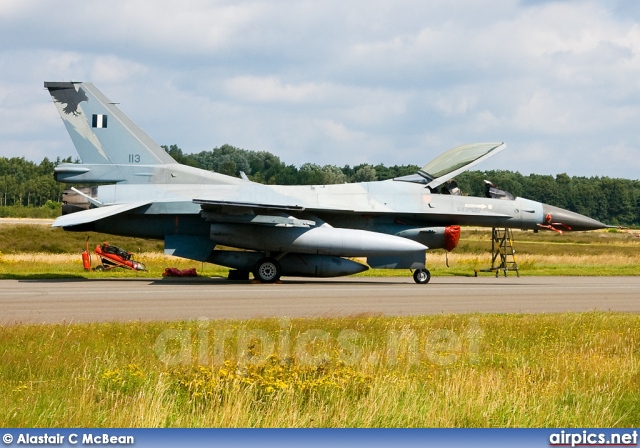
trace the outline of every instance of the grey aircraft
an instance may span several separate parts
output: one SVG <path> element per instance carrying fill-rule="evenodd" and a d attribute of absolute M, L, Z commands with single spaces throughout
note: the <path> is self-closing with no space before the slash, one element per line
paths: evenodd
<path fill-rule="evenodd" d="M 55 168 L 55 180 L 69 184 L 98 185 L 69 191 L 62 215 L 52 225 L 71 231 L 95 231 L 118 235 L 164 240 L 165 254 L 230 267 L 230 279 L 248 279 L 250 273 L 261 282 L 275 282 L 282 276 L 330 277 L 354 274 L 372 268 L 411 269 L 416 283 L 429 283 L 430 274 L 426 267 L 426 250 L 443 248 L 450 251 L 457 246 L 461 225 L 539 230 L 576 231 L 604 228 L 605 224 L 582 215 L 549 205 L 511 195 L 487 183 L 487 197 L 462 196 L 452 180 L 456 175 L 505 148 L 504 143 L 478 143 L 456 147 L 442 154 L 413 175 L 384 181 L 331 185 L 281 186 L 267 185 L 179 164 L 89 82 L 44 82 L 80 156 L 81 164 L 61 164 Z M 350 258 L 366 258 L 367 266 Z M 217 245 L 244 250 L 220 250 Z"/>

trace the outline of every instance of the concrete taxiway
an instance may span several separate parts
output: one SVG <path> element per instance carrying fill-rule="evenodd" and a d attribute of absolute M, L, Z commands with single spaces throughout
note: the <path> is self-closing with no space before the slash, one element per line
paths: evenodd
<path fill-rule="evenodd" d="M 277 317 L 320 317 L 366 315 L 412 315 L 450 313 L 540 313 L 595 310 L 604 311 L 640 312 L 640 277 L 489 277 L 471 278 L 449 277 L 433 278 L 429 285 L 417 285 L 409 278 L 360 278 L 322 280 L 291 279 L 279 284 L 253 284 L 246 282 L 232 282 L 222 279 L 201 279 L 35 280 L 0 280 L 0 324 L 30 323 L 134 321 Z"/>

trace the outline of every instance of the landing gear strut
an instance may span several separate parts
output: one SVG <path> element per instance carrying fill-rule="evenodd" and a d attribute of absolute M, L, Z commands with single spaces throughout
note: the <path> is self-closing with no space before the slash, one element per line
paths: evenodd
<path fill-rule="evenodd" d="M 428 269 L 419 269 L 414 271 L 413 276 L 415 282 L 419 284 L 426 284 L 430 281 L 431 275 Z"/>
<path fill-rule="evenodd" d="M 255 278 L 259 280 L 262 283 L 273 283 L 277 281 L 280 277 L 282 273 L 281 268 L 279 264 L 276 259 L 270 257 L 266 257 L 258 261 L 255 265 L 252 272 Z"/>

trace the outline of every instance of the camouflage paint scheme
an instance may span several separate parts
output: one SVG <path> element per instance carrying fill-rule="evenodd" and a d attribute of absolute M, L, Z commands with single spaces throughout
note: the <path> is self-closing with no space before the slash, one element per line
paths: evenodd
<path fill-rule="evenodd" d="M 248 278 L 249 271 L 262 282 L 276 281 L 283 275 L 331 277 L 361 272 L 369 267 L 344 257 L 366 257 L 370 267 L 414 270 L 416 283 L 428 283 L 430 276 L 425 263 L 427 249 L 454 249 L 459 236 L 459 227 L 464 225 L 526 229 L 587 230 L 602 228 L 607 226 L 586 216 L 523 198 L 473 197 L 443 193 L 442 185 L 457 174 L 504 149 L 504 143 L 481 143 L 461 146 L 444 153 L 413 176 L 384 181 L 333 185 L 287 186 L 267 185 L 179 164 L 90 83 L 45 82 L 82 161 L 78 164 L 62 164 L 55 168 L 56 179 L 61 182 L 100 185 L 76 194 L 85 202 L 85 209 L 61 216 L 52 225 L 73 231 L 98 231 L 112 234 L 165 240 L 165 253 L 195 260 L 219 264 L 236 269 L 236 278 Z M 243 249 L 249 252 L 217 250 L 217 244 Z"/>

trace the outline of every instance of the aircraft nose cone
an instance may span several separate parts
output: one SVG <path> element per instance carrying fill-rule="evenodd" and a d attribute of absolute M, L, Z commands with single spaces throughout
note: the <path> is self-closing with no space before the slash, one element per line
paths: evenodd
<path fill-rule="evenodd" d="M 565 231 L 565 230 L 574 231 L 585 231 L 601 229 L 607 227 L 607 225 L 586 216 L 557 207 L 545 204 L 543 204 L 543 226 L 547 225 L 551 226 L 555 229 Z"/>

